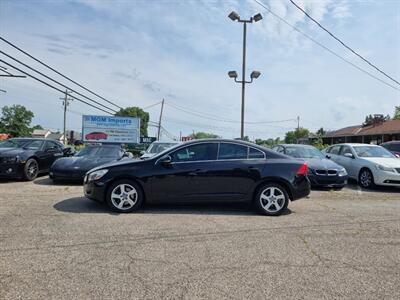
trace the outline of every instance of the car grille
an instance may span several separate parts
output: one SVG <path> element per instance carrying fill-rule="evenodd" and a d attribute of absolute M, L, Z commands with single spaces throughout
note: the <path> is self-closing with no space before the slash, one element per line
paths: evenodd
<path fill-rule="evenodd" d="M 315 170 L 315 172 L 317 175 L 326 176 L 336 176 L 337 174 L 337 170 L 331 169 L 327 170 L 323 170 L 319 169 L 321 170 Z"/>

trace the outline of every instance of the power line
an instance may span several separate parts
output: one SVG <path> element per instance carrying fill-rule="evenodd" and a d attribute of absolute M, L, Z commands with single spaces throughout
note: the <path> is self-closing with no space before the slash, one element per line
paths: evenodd
<path fill-rule="evenodd" d="M 4 42 L 21 52 L 37 62 L 48 68 L 59 75 L 73 83 L 90 93 L 96 96 L 110 104 L 114 105 L 120 109 L 122 109 L 122 107 L 107 99 L 101 96 L 82 85 L 68 77 L 69 76 L 64 75 L 60 72 L 56 70 L 40 60 L 36 58 L 30 54 L 20 48 L 4 38 L 0 36 L 0 40 L 4 41 Z"/>
<path fill-rule="evenodd" d="M 116 113 L 117 111 L 106 106 L 101 103 L 86 96 L 67 86 L 52 78 L 37 70 L 22 62 L 10 55 L 2 51 L 0 51 L 0 53 L 15 61 L 29 69 L 52 81 L 73 92 L 88 100 L 93 102 L 99 105 Z"/>
<path fill-rule="evenodd" d="M 161 104 L 163 102 L 161 101 L 158 102 L 153 104 L 142 108 L 143 110 L 148 109 L 157 105 Z"/>
<path fill-rule="evenodd" d="M 398 91 L 400 91 L 400 89 L 397 87 L 383 80 L 369 72 L 365 70 L 348 60 L 327 47 L 316 40 L 293 25 L 288 22 L 283 18 L 277 14 L 275 13 L 268 7 L 261 2 L 257 0 L 254 0 L 255 2 L 266 9 L 269 13 L 294 30 L 313 42 L 322 48 L 343 61 L 349 64 L 360 71 L 388 86 Z"/>
<path fill-rule="evenodd" d="M 222 119 L 218 117 L 213 117 L 213 116 L 191 110 L 184 108 L 181 105 L 180 107 L 175 104 L 169 102 L 164 103 L 176 109 L 186 113 L 189 114 L 202 118 L 211 120 L 216 121 L 231 123 L 239 123 L 241 122 L 229 119 Z M 286 120 L 266 121 L 244 122 L 247 124 L 263 124 L 278 123 L 292 121 L 296 120 L 294 119 L 286 119 Z"/>
<path fill-rule="evenodd" d="M 347 49 L 374 68 L 383 75 L 399 85 L 400 85 L 400 82 L 390 76 L 375 65 L 358 53 L 340 39 L 337 37 L 330 31 L 323 26 L 316 20 L 304 10 L 296 4 L 293 0 L 289 0 L 293 5 L 301 11 L 311 20 L 332 37 L 341 44 Z"/>
<path fill-rule="evenodd" d="M 26 75 L 42 83 L 55 90 L 59 91 L 60 93 L 64 93 L 64 91 L 32 75 L 0 59 L 0 63 L 1 62 Z M 70 97 L 76 99 L 76 100 L 81 102 L 94 108 L 109 114 L 113 115 L 113 113 L 105 110 L 96 106 L 81 99 L 74 96 L 70 95 Z"/>

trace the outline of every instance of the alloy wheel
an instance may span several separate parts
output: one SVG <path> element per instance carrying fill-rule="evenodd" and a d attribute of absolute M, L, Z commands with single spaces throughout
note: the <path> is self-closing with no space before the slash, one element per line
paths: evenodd
<path fill-rule="evenodd" d="M 130 209 L 137 203 L 138 199 L 138 195 L 137 191 L 132 185 L 128 184 L 123 184 L 118 185 L 112 190 L 111 195 L 111 202 L 114 206 L 120 210 L 128 210 Z"/>
<path fill-rule="evenodd" d="M 364 170 L 360 175 L 360 182 L 363 187 L 370 187 L 372 183 L 373 180 L 371 172 L 367 170 Z"/>
<path fill-rule="evenodd" d="M 38 173 L 38 165 L 36 161 L 34 160 L 29 160 L 27 165 L 26 168 L 26 177 L 28 180 L 32 180 L 35 179 Z"/>
<path fill-rule="evenodd" d="M 284 207 L 286 199 L 284 192 L 279 188 L 277 187 L 268 187 L 261 192 L 259 201 L 261 205 L 264 210 L 271 213 L 275 213 L 279 211 Z"/>

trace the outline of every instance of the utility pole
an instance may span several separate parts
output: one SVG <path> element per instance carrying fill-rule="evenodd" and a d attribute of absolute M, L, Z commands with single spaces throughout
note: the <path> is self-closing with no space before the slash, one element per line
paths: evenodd
<path fill-rule="evenodd" d="M 68 97 L 69 95 L 68 89 L 67 91 L 66 89 L 64 98 L 59 98 L 63 100 L 63 109 L 64 113 L 63 118 L 63 142 L 65 146 L 67 144 L 66 131 L 66 126 L 67 112 L 67 108 L 69 104 L 69 101 L 72 101 L 73 99 Z"/>
<path fill-rule="evenodd" d="M 163 98 L 161 105 L 161 109 L 159 118 L 158 129 L 157 138 L 158 142 L 160 139 L 161 129 L 162 113 L 163 115 L 164 101 L 165 101 Z"/>
<path fill-rule="evenodd" d="M 299 136 L 300 122 L 300 118 L 298 115 L 297 120 L 297 145 L 299 142 Z"/>
<path fill-rule="evenodd" d="M 243 24 L 243 42 L 242 65 L 242 80 L 240 81 L 237 80 L 237 75 L 236 71 L 229 71 L 228 74 L 229 77 L 234 78 L 236 83 L 241 83 L 242 86 L 241 91 L 241 139 L 244 140 L 244 117 L 245 107 L 244 109 L 245 103 L 245 83 L 252 83 L 254 79 L 258 78 L 262 74 L 258 71 L 253 71 L 250 76 L 252 81 L 246 81 L 245 70 L 246 72 L 246 51 L 247 29 L 247 23 L 259 22 L 262 18 L 261 14 L 257 14 L 247 20 L 241 19 L 239 15 L 235 12 L 231 12 L 228 17 L 233 21 L 236 21 Z"/>

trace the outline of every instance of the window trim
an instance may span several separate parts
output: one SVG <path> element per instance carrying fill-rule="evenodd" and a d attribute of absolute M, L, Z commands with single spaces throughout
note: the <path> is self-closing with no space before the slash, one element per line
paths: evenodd
<path fill-rule="evenodd" d="M 194 163 L 207 162 L 227 161 L 231 161 L 256 160 L 265 160 L 267 159 L 266 154 L 265 152 L 249 145 L 244 145 L 240 143 L 231 142 L 231 141 L 227 142 L 223 141 L 199 141 L 199 142 L 191 144 L 190 146 L 201 144 L 208 143 L 216 143 L 218 144 L 217 153 L 217 159 L 215 160 L 205 160 L 193 161 L 177 162 L 173 162 L 172 160 L 171 164 L 178 164 L 191 163 L 196 162 Z M 253 158 L 249 159 L 247 155 L 247 159 L 224 159 L 218 160 L 220 144 L 222 143 L 228 143 L 235 144 L 243 146 L 250 148 L 252 148 L 263 153 L 264 157 L 265 158 Z M 154 165 L 158 164 L 159 160 L 166 156 L 171 156 L 171 153 L 177 151 L 181 150 L 181 149 L 189 146 L 190 145 L 184 145 L 184 143 L 181 147 L 174 149 L 172 150 L 174 151 L 169 152 L 164 155 L 160 157 L 155 161 Z"/>

